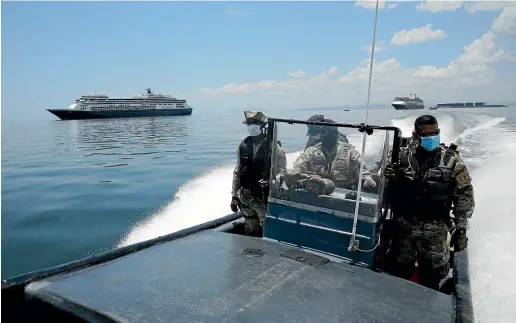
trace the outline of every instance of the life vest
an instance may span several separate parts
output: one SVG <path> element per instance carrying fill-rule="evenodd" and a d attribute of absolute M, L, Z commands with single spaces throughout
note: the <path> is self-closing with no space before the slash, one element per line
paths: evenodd
<path fill-rule="evenodd" d="M 393 201 L 393 210 L 397 216 L 424 220 L 441 219 L 445 220 L 449 218 L 449 214 L 451 210 L 453 198 L 453 192 L 456 186 L 452 176 L 452 172 L 455 166 L 455 159 L 456 151 L 441 144 L 438 152 L 432 161 L 431 165 L 423 165 L 422 170 L 415 157 L 412 154 L 413 149 L 406 148 L 401 151 L 400 160 L 400 168 L 405 174 L 398 183 L 395 195 Z"/>
<path fill-rule="evenodd" d="M 240 169 L 240 187 L 250 190 L 253 195 L 258 196 L 262 196 L 262 190 L 259 181 L 265 177 L 265 168 L 266 154 L 265 150 L 267 142 L 266 138 L 261 144 L 255 155 L 254 154 L 252 137 L 248 135 L 241 143 L 239 147 Z"/>

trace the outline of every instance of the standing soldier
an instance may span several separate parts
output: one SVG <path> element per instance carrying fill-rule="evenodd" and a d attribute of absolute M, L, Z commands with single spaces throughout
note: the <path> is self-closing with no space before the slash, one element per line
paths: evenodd
<path fill-rule="evenodd" d="M 247 125 L 249 136 L 242 141 L 237 151 L 237 161 L 233 175 L 231 208 L 233 212 L 237 212 L 239 206 L 245 221 L 245 231 L 246 235 L 259 236 L 263 235 L 263 228 L 266 211 L 266 200 L 268 196 L 268 192 L 264 188 L 264 182 L 270 179 L 265 177 L 266 153 L 267 137 L 263 131 L 267 122 L 266 116 L 261 112 L 255 112 L 245 111 L 243 123 Z M 278 166 L 279 170 L 286 170 L 286 158 L 285 151 L 277 143 L 277 152 Z"/>
<path fill-rule="evenodd" d="M 440 143 L 440 131 L 437 120 L 432 115 L 423 115 L 415 120 L 413 134 L 407 146 L 401 149 L 399 168 L 389 165 L 385 171 L 392 184 L 392 207 L 396 224 L 396 233 L 392 243 L 389 258 L 390 271 L 397 276 L 410 279 L 417 256 L 420 284 L 437 290 L 442 279 L 448 274 L 450 268 L 449 237 L 450 212 L 453 208 L 456 229 L 452 242 L 455 252 L 459 252 L 467 248 L 467 238 L 466 234 L 468 218 L 473 214 L 475 204 L 473 188 L 470 175 L 463 161 L 454 147 L 450 148 Z"/>

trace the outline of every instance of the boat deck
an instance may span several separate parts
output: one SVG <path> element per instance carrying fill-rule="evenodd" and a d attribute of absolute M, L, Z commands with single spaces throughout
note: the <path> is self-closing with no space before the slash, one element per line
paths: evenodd
<path fill-rule="evenodd" d="M 451 296 L 427 289 L 419 285 L 360 267 L 333 261 L 323 264 L 321 257 L 305 253 L 305 263 L 287 258 L 299 256 L 300 251 L 289 246 L 266 240 L 209 230 L 171 242 L 164 243 L 109 262 L 72 273 L 60 275 L 32 283 L 26 287 L 26 293 L 90 321 L 102 322 L 113 320 L 119 322 L 279 322 L 283 323 L 318 322 L 452 322 L 455 312 Z M 320 267 L 309 266 L 320 262 Z"/>

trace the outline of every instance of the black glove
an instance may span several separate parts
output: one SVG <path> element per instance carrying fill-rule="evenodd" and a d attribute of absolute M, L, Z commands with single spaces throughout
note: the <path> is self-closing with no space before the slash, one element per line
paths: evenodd
<path fill-rule="evenodd" d="M 390 179 L 394 179 L 396 177 L 397 169 L 396 165 L 390 164 L 392 163 L 388 163 L 385 168 L 385 177 Z"/>
<path fill-rule="evenodd" d="M 232 211 L 237 213 L 240 206 L 240 201 L 238 197 L 236 196 L 232 196 L 232 198 L 230 206 Z"/>
<path fill-rule="evenodd" d="M 455 253 L 456 252 L 460 252 L 466 249 L 468 244 L 468 239 L 466 234 L 466 230 L 462 229 L 457 229 L 454 234 L 451 243 L 454 248 Z"/>

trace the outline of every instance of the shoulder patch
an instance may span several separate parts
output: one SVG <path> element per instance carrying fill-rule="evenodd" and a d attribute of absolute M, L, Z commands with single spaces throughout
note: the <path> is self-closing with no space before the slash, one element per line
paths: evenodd
<path fill-rule="evenodd" d="M 455 177 L 458 187 L 459 188 L 463 188 L 469 185 L 471 185 L 472 180 L 469 173 L 467 169 L 464 165 L 460 165 Z"/>
<path fill-rule="evenodd" d="M 360 158 L 360 154 L 356 149 L 352 149 L 351 151 L 350 158 L 354 160 L 356 160 Z"/>

